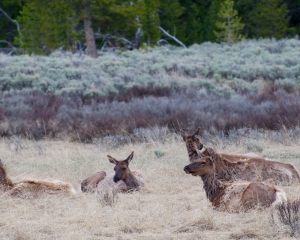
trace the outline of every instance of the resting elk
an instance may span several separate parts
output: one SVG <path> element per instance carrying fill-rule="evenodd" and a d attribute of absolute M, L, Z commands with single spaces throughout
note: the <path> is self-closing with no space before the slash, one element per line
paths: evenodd
<path fill-rule="evenodd" d="M 114 191 L 119 192 L 127 192 L 139 190 L 146 185 L 145 184 L 142 176 L 139 171 L 131 171 L 129 168 L 129 163 L 133 158 L 134 152 L 133 152 L 124 160 L 119 161 L 112 157 L 107 155 L 109 161 L 115 165 L 114 169 L 115 173 L 110 175 L 108 175 L 103 171 L 98 172 L 86 179 L 81 183 L 81 190 L 84 192 L 93 192 L 97 190 L 98 192 L 108 187 L 112 187 Z"/>
<path fill-rule="evenodd" d="M 281 162 L 267 159 L 259 156 L 253 153 L 245 154 L 235 154 L 215 153 L 215 158 L 216 174 L 218 174 L 219 178 L 225 181 L 245 180 L 250 181 L 268 181 L 274 183 L 274 184 L 289 185 L 295 182 L 299 182 L 300 178 L 299 174 L 295 167 L 291 164 Z M 200 157 L 210 156 L 208 149 L 204 147 L 200 140 L 197 136 L 199 134 L 200 128 L 198 128 L 196 132 L 192 135 L 188 135 L 181 131 L 181 134 L 186 143 L 186 145 L 190 162 L 194 162 Z"/>
<path fill-rule="evenodd" d="M 57 180 L 37 180 L 33 179 L 23 180 L 14 184 L 11 179 L 7 175 L 6 169 L 0 159 L 0 191 L 11 196 L 25 198 L 35 197 L 34 198 L 42 196 L 40 195 L 59 194 L 76 194 L 75 189 L 68 183 Z"/>
<path fill-rule="evenodd" d="M 259 207 L 267 207 L 287 202 L 285 192 L 274 186 L 272 186 L 259 182 L 255 182 L 243 181 L 225 184 L 218 178 L 218 174 L 216 173 L 215 156 L 211 150 L 211 156 L 199 158 L 183 168 L 185 172 L 194 176 L 200 176 L 202 179 L 207 197 L 216 210 L 233 212 L 246 211 L 252 208 Z"/>

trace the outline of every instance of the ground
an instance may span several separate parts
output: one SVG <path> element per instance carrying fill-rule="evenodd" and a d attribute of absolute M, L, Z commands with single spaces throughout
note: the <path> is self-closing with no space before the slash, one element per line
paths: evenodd
<path fill-rule="evenodd" d="M 201 179 L 187 174 L 183 171 L 183 167 L 188 164 L 187 152 L 183 141 L 178 137 L 168 137 L 164 143 L 157 141 L 150 141 L 142 143 L 132 143 L 127 145 L 113 147 L 108 145 L 75 143 L 57 140 L 44 140 L 40 141 L 24 140 L 13 141 L 9 139 L 0 139 L 0 157 L 7 168 L 7 172 L 14 182 L 24 179 L 31 178 L 41 179 L 54 178 L 71 183 L 76 189 L 78 194 L 74 196 L 47 196 L 37 199 L 18 199 L 0 195 L 0 239 L 26 240 L 31 239 L 92 239 L 213 239 L 291 239 L 289 229 L 278 222 L 274 224 L 271 219 L 272 209 L 256 209 L 245 213 L 233 214 L 213 210 L 211 204 L 206 198 Z M 104 170 L 108 173 L 113 173 L 113 165 L 106 159 L 108 154 L 119 160 L 124 160 L 132 151 L 136 151 L 134 157 L 130 164 L 130 169 L 138 169 L 143 173 L 147 186 L 144 190 L 130 194 L 119 194 L 109 202 L 101 200 L 101 196 L 94 194 L 85 194 L 80 192 L 80 184 L 82 180 L 97 171 Z M 300 150 L 299 146 L 300 138 L 294 138 L 280 143 L 272 140 L 265 140 L 260 146 L 258 154 L 294 164 L 300 171 Z M 218 139 L 215 146 L 216 151 L 231 153 L 244 153 L 249 151 L 249 145 L 240 143 L 225 143 Z M 288 198 L 295 199 L 300 197 L 300 183 L 287 187 L 280 187 L 286 191 Z M 154 152 L 160 152 L 159 156 Z"/>

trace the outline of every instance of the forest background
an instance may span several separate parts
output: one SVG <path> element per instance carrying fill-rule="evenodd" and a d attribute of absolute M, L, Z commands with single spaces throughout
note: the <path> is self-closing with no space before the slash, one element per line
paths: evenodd
<path fill-rule="evenodd" d="M 194 129 L 200 126 L 208 132 L 222 132 L 228 136 L 231 130 L 253 128 L 276 130 L 283 129 L 298 129 L 300 110 L 300 46 L 298 38 L 300 30 L 300 0 L 281 0 L 235 1 L 228 0 L 198 1 L 163 1 L 155 0 L 131 1 L 107 0 L 103 1 L 69 0 L 60 1 L 16 0 L 3 0 L 0 6 L 0 46 L 10 54 L 0 54 L 0 132 L 2 136 L 20 135 L 36 139 L 45 137 L 60 138 L 90 142 L 101 137 L 117 136 L 125 143 L 134 139 L 144 140 L 140 130 L 148 127 L 165 126 L 174 129 L 182 128 Z"/>

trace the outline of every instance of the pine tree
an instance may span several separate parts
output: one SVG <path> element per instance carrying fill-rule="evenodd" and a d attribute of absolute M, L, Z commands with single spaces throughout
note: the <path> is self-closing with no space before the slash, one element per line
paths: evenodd
<path fill-rule="evenodd" d="M 287 4 L 282 4 L 282 0 L 259 0 L 259 3 L 255 7 L 253 11 L 249 20 L 250 22 L 250 30 L 253 37 L 264 37 L 262 38 L 269 37 L 282 38 L 286 36 L 288 32 L 289 17 L 288 15 Z"/>
<path fill-rule="evenodd" d="M 204 32 L 204 20 L 206 13 L 206 8 L 205 10 L 206 2 L 206 1 L 183 0 L 180 0 L 180 4 L 184 9 L 183 13 L 180 17 L 180 24 L 183 28 L 184 30 L 184 34 L 183 39 L 181 39 L 185 44 L 190 45 L 196 43 L 200 43 L 205 41 Z"/>
<path fill-rule="evenodd" d="M 184 9 L 180 4 L 178 0 L 161 0 L 160 6 L 159 9 L 159 16 L 160 26 L 169 33 L 173 36 L 182 41 L 185 39 L 185 25 L 181 23 L 180 17 L 181 17 L 184 11 Z"/>
<path fill-rule="evenodd" d="M 21 12 L 21 15 L 18 19 L 22 27 L 23 40 L 20 46 L 30 52 L 47 54 L 56 49 L 63 47 L 66 49 L 70 49 L 75 40 L 78 36 L 78 33 L 75 29 L 78 23 L 76 20 L 76 12 L 68 7 L 68 4 L 62 1 L 59 5 L 56 1 L 47 1 L 31 0 L 26 3 Z"/>
<path fill-rule="evenodd" d="M 244 37 L 240 34 L 244 26 L 245 25 L 241 23 L 241 18 L 239 17 L 237 12 L 234 8 L 234 4 L 233 0 L 225 0 L 221 6 L 220 5 L 220 10 L 218 14 L 218 20 L 216 23 L 216 28 L 220 31 L 214 31 L 214 35 L 215 34 L 218 41 L 221 42 L 223 41 L 229 43 L 233 43 L 238 41 L 242 39 Z"/>
<path fill-rule="evenodd" d="M 141 20 L 142 26 L 144 33 L 144 38 L 146 42 L 148 45 L 155 44 L 160 38 L 161 34 L 159 28 L 159 17 L 158 13 L 159 7 L 159 0 L 144 0 L 143 13 L 142 11 Z"/>
<path fill-rule="evenodd" d="M 216 24 L 218 13 L 220 10 L 220 6 L 223 1 L 224 0 L 214 0 L 207 6 L 206 10 L 207 14 L 205 15 L 204 24 L 204 29 L 205 41 L 215 42 L 216 41 L 216 37 L 214 33 L 215 30 L 217 30 L 216 28 Z"/>
<path fill-rule="evenodd" d="M 129 1 L 119 0 L 103 0 L 99 1 L 89 0 L 54 0 L 50 1 L 30 0 L 25 0 L 25 5 L 21 12 L 21 15 L 19 19 L 23 26 L 23 32 L 26 36 L 23 47 L 27 49 L 31 52 L 40 53 L 48 53 L 62 46 L 66 49 L 72 49 L 75 43 L 84 39 L 86 46 L 88 55 L 93 57 L 97 57 L 97 44 L 103 44 L 103 38 L 96 40 L 94 32 L 100 30 L 101 36 L 108 34 L 116 37 L 110 40 L 111 44 L 119 45 L 116 39 L 131 40 L 133 39 L 138 28 L 142 26 L 144 19 L 151 18 L 150 16 L 145 17 L 145 14 L 152 14 L 156 12 L 156 16 L 150 20 L 157 20 L 157 11 L 154 6 L 151 12 L 143 11 L 146 7 L 141 7 L 146 1 L 133 0 Z M 153 34 L 154 25 L 158 23 L 158 19 L 155 24 L 148 24 L 148 29 Z M 84 31 L 84 38 L 82 34 Z M 158 28 L 156 31 L 159 32 Z"/>

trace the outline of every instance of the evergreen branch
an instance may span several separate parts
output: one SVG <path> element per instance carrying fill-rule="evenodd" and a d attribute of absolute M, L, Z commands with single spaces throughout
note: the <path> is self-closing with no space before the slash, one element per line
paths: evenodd
<path fill-rule="evenodd" d="M 168 37 L 172 39 L 184 48 L 188 48 L 184 45 L 186 44 L 184 44 L 175 37 L 171 35 L 167 32 L 161 27 L 158 28 L 164 33 L 162 34 L 164 34 Z"/>

